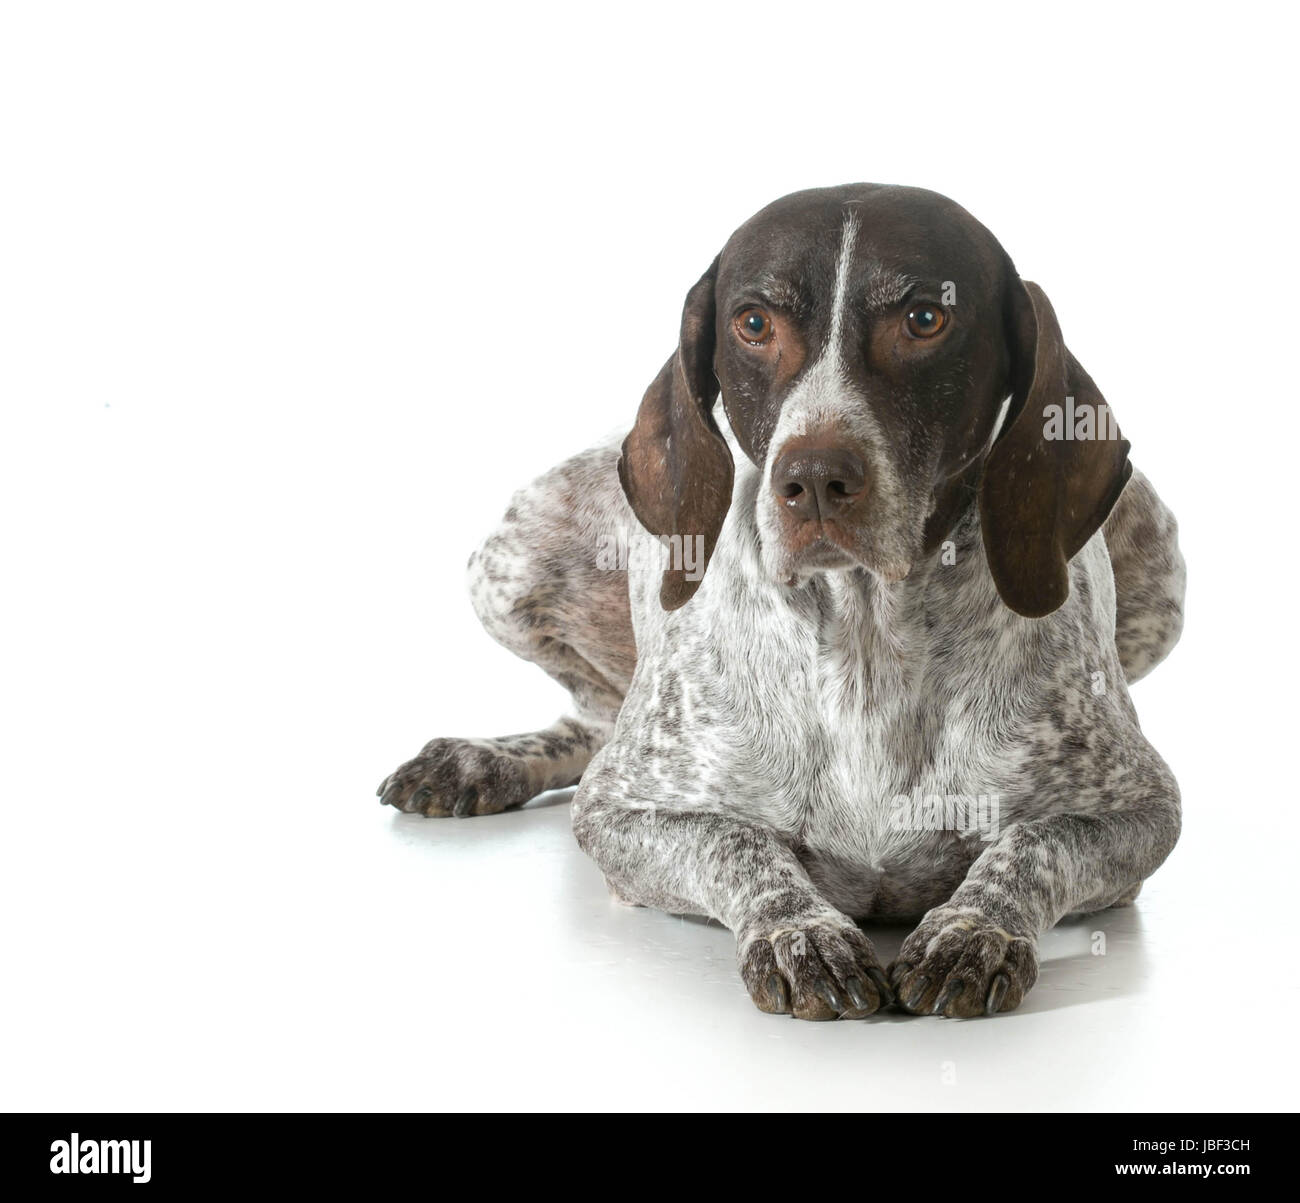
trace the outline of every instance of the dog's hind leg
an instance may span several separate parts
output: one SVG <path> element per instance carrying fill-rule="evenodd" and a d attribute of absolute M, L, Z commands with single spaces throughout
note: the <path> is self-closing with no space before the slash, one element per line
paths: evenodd
<path fill-rule="evenodd" d="M 1103 527 L 1115 580 L 1117 609 L 1115 641 L 1126 680 L 1130 685 L 1141 678 L 1167 656 L 1182 632 L 1186 569 L 1178 544 L 1177 522 L 1144 475 L 1135 471 Z"/>
<path fill-rule="evenodd" d="M 616 474 L 617 444 L 599 447 L 567 461 L 515 496 L 502 524 L 470 558 L 470 592 L 476 612 L 492 637 L 523 658 L 535 662 L 572 694 L 575 713 L 538 732 L 484 739 L 437 738 L 383 781 L 378 792 L 384 802 L 404 811 L 433 817 L 489 814 L 520 806 L 541 792 L 576 784 L 590 760 L 609 738 L 636 662 L 625 571 L 610 566 L 609 553 L 629 538 L 636 523 L 621 493 Z"/>

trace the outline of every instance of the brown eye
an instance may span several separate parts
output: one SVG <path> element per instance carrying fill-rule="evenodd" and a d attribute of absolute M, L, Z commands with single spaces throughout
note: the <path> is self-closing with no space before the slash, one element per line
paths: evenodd
<path fill-rule="evenodd" d="M 906 326 L 909 334 L 917 338 L 929 338 L 939 333 L 946 326 L 947 316 L 945 311 L 941 306 L 923 303 L 912 306 L 906 317 Z"/>
<path fill-rule="evenodd" d="M 772 333 L 772 322 L 768 314 L 760 309 L 752 308 L 744 311 L 735 318 L 735 328 L 741 338 L 752 345 L 759 346 L 767 342 Z"/>

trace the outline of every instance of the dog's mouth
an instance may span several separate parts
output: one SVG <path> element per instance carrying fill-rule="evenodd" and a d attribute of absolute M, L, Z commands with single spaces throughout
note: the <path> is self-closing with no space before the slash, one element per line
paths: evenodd
<path fill-rule="evenodd" d="M 784 532 L 781 562 L 778 573 L 787 584 L 796 584 L 816 573 L 840 571 L 861 567 L 888 583 L 898 583 L 908 576 L 912 566 L 910 559 L 882 554 L 869 532 L 826 519 L 819 521 L 806 521 Z"/>

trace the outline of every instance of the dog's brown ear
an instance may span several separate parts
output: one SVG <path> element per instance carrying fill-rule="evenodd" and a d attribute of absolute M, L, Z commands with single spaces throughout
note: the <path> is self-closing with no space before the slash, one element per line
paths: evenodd
<path fill-rule="evenodd" d="M 978 496 L 985 552 L 998 592 L 1011 610 L 1028 617 L 1042 617 L 1062 606 L 1069 594 L 1068 562 L 1104 523 L 1130 476 L 1129 443 L 1122 438 L 1101 392 L 1066 348 L 1052 306 L 1038 285 L 1012 277 L 1006 318 L 1012 361 L 1012 396 L 1005 425 L 987 458 Z"/>
<path fill-rule="evenodd" d="M 678 348 L 645 393 L 633 428 L 623 444 L 618 470 L 622 487 L 638 519 L 653 535 L 670 537 L 668 566 L 662 577 L 660 597 L 664 610 L 676 610 L 692 598 L 714 549 L 731 500 L 734 467 L 732 457 L 711 413 L 720 389 L 713 370 L 716 313 L 714 289 L 718 263 L 717 259 L 688 293 L 683 312 Z"/>

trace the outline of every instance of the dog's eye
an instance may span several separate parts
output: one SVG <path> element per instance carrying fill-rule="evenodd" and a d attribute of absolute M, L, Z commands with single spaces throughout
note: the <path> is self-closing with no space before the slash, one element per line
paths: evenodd
<path fill-rule="evenodd" d="M 910 309 L 906 317 L 906 324 L 909 334 L 917 338 L 929 338 L 939 333 L 946 326 L 947 316 L 945 311 L 941 306 L 929 304 L 917 304 Z"/>
<path fill-rule="evenodd" d="M 735 321 L 735 328 L 742 339 L 752 345 L 759 346 L 767 342 L 772 332 L 772 320 L 762 309 L 750 308 L 739 314 Z"/>

